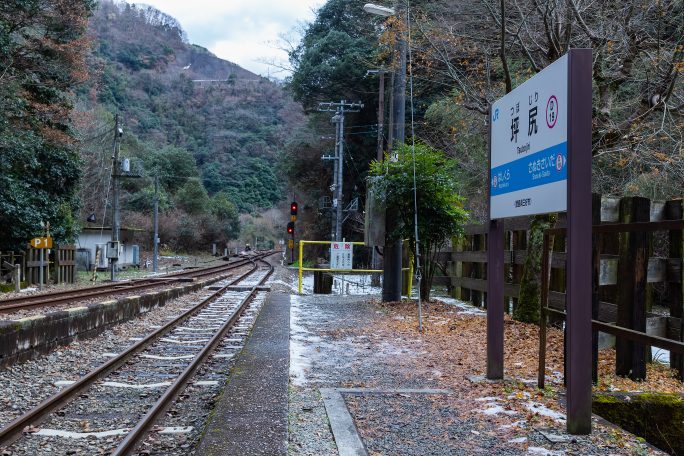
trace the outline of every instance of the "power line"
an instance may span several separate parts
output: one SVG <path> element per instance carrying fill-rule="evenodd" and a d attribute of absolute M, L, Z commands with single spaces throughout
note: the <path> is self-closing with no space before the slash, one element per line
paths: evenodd
<path fill-rule="evenodd" d="M 335 221 L 333 225 L 334 230 L 331 234 L 331 240 L 342 241 L 343 183 L 344 157 L 344 137 L 345 131 L 344 122 L 346 113 L 358 112 L 365 106 L 361 103 L 351 103 L 344 100 L 338 102 L 325 102 L 319 103 L 318 112 L 334 112 L 335 114 L 330 121 L 336 125 L 336 138 L 335 157 L 330 157 L 326 156 L 322 159 L 332 160 L 334 164 L 333 206 L 336 211 L 332 211 Z"/>

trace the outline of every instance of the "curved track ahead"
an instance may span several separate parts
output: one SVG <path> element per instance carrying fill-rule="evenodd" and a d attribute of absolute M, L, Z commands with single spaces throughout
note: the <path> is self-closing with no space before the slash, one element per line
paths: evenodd
<path fill-rule="evenodd" d="M 228 264 L 180 272 L 153 279 L 148 278 L 124 282 L 117 282 L 91 287 L 25 296 L 10 299 L 0 300 L 0 313 L 7 313 L 22 309 L 51 306 L 68 303 L 73 303 L 83 300 L 108 296 L 136 291 L 141 291 L 154 288 L 187 279 L 192 279 L 221 274 L 250 264 L 252 260 L 248 258 L 243 258 L 239 260 Z M 270 253 L 254 256 L 260 258 L 271 254 Z"/>

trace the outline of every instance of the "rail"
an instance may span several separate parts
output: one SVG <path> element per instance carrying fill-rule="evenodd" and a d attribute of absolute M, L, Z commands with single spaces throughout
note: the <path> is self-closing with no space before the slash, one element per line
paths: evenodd
<path fill-rule="evenodd" d="M 51 413 L 67 404 L 83 391 L 91 387 L 94 383 L 122 366 L 134 356 L 171 331 L 180 324 L 202 310 L 233 286 L 258 270 L 257 262 L 274 253 L 267 253 L 250 260 L 253 266 L 250 270 L 236 278 L 193 307 L 171 321 L 134 344 L 126 350 L 88 373 L 73 384 L 45 400 L 32 409 L 18 417 L 0 429 L 0 446 L 7 446 L 20 437 L 26 426 L 35 425 L 44 419 Z M 221 337 L 214 337 L 192 362 L 193 369 L 187 368 L 179 378 L 172 386 L 174 392 L 162 396 L 167 402 L 173 399 L 186 383 L 188 378 L 192 375 L 211 352 Z M 135 432 L 135 443 L 139 440 L 149 428 L 150 424 L 138 425 L 132 432 Z M 239 305 L 239 314 L 230 318 L 231 326 L 237 320 L 251 298 L 247 299 Z M 260 283 L 264 282 L 273 272 L 273 267 L 269 264 L 270 271 Z M 148 415 L 158 406 L 159 401 L 145 417 L 146 423 L 151 419 Z M 164 409 L 154 412 L 155 419 Z M 254 295 L 257 287 L 253 287 L 250 296 Z M 226 324 L 221 329 L 221 334 L 225 334 Z M 130 445 L 131 439 L 126 438 L 124 442 Z M 210 344 L 212 348 L 206 349 Z M 116 454 L 128 454 L 120 452 Z"/>
<path fill-rule="evenodd" d="M 154 279 L 146 278 L 134 281 L 120 282 L 79 289 L 46 293 L 0 300 L 0 313 L 6 313 L 21 309 L 54 305 L 86 299 L 137 290 L 157 287 L 185 277 L 202 277 L 232 270 L 250 264 L 250 259 L 245 259 L 228 264 L 178 273 L 172 276 Z"/>

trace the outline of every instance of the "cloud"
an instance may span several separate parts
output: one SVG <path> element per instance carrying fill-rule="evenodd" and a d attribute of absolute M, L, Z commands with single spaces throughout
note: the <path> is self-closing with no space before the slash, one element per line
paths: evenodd
<path fill-rule="evenodd" d="M 313 10 L 323 5 L 325 0 L 189 0 L 146 0 L 142 2 L 129 2 L 148 4 L 176 18 L 186 31 L 191 42 L 207 48 L 222 58 L 236 63 L 251 71 L 265 76 L 269 73 L 269 67 L 261 61 L 287 61 L 287 55 L 284 51 L 277 49 L 274 44 L 278 42 L 280 35 L 290 33 L 299 23 L 311 21 L 314 17 Z M 270 73 L 278 70 L 271 68 Z"/>

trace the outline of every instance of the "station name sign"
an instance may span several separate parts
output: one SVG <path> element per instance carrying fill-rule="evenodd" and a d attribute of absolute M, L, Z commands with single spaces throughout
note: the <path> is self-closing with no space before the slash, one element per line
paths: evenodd
<path fill-rule="evenodd" d="M 492 105 L 491 116 L 490 203 L 490 218 L 493 219 L 567 211 L 567 171 L 568 149 L 567 135 L 568 107 L 568 56 L 565 55 Z"/>

